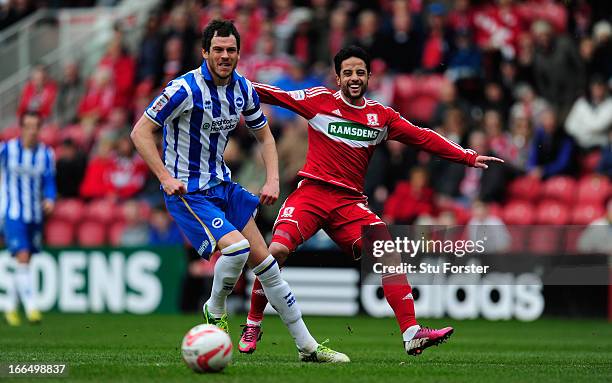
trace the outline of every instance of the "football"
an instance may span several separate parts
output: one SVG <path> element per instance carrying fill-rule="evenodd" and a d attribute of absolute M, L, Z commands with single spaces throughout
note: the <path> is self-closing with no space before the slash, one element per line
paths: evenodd
<path fill-rule="evenodd" d="M 218 372 L 224 369 L 230 363 L 232 356 L 232 345 L 231 340 L 228 334 L 216 326 L 208 324 L 202 324 L 194 327 L 184 336 L 182 343 L 182 357 L 186 364 L 193 370 L 198 373 L 209 372 Z"/>

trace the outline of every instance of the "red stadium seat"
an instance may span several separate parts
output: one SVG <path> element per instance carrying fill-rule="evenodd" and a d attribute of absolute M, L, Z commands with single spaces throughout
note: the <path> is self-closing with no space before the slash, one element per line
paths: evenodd
<path fill-rule="evenodd" d="M 532 204 L 522 201 L 512 201 L 504 207 L 503 214 L 503 221 L 508 225 L 529 225 L 534 223 L 534 208 Z"/>
<path fill-rule="evenodd" d="M 75 223 L 82 219 L 83 215 L 84 217 L 85 206 L 82 200 L 76 199 L 59 199 L 57 202 L 53 211 L 52 218 L 66 221 L 70 223 Z"/>
<path fill-rule="evenodd" d="M 544 182 L 543 189 L 543 197 L 561 202 L 567 203 L 571 203 L 575 200 L 576 194 L 576 182 L 573 178 L 566 176 L 556 176 L 551 178 Z"/>
<path fill-rule="evenodd" d="M 606 177 L 597 175 L 582 177 L 578 184 L 578 203 L 593 203 L 602 205 L 612 192 L 612 188 L 609 181 Z"/>
<path fill-rule="evenodd" d="M 61 130 L 60 137 L 61 140 L 68 138 L 72 139 L 76 145 L 82 148 L 86 146 L 88 140 L 88 136 L 83 126 L 77 124 L 75 125 L 71 125 L 66 127 Z"/>
<path fill-rule="evenodd" d="M 394 102 L 398 107 L 398 111 L 408 119 L 412 121 L 424 123 L 429 122 L 433 113 L 440 96 L 440 91 L 447 80 L 443 76 L 437 75 L 422 75 L 418 76 L 408 75 L 396 76 L 395 83 L 395 98 Z"/>
<path fill-rule="evenodd" d="M 148 203 L 144 201 L 138 201 L 140 216 L 143 221 L 146 221 L 150 219 L 152 209 Z M 115 218 L 124 222 L 125 218 L 124 204 L 119 204 L 121 205 L 116 205 L 115 212 Z"/>
<path fill-rule="evenodd" d="M 112 246 L 120 246 L 121 244 L 121 238 L 125 228 L 125 224 L 122 222 L 117 222 L 111 225 L 108 235 L 109 233 L 109 241 Z"/>
<path fill-rule="evenodd" d="M 529 231 L 529 240 L 527 249 L 527 252 L 537 254 L 544 254 L 548 255 L 557 254 L 561 249 L 561 244 L 564 231 L 562 226 L 532 226 Z"/>
<path fill-rule="evenodd" d="M 106 243 L 106 229 L 105 225 L 99 222 L 93 221 L 86 221 L 78 226 L 77 233 L 78 241 L 79 245 L 86 247 L 92 247 L 101 246 Z"/>
<path fill-rule="evenodd" d="M 117 218 L 117 206 L 112 200 L 106 199 L 100 199 L 91 201 L 86 209 L 86 216 L 89 220 L 107 224 L 111 222 Z"/>
<path fill-rule="evenodd" d="M 49 246 L 69 246 L 73 244 L 74 238 L 74 229 L 73 225 L 69 222 L 58 219 L 53 219 L 48 222 L 45 225 L 44 233 L 45 237 L 45 244 Z"/>
<path fill-rule="evenodd" d="M 59 128 L 55 125 L 46 125 L 42 127 L 39 135 L 39 139 L 46 145 L 52 147 L 57 146 L 60 142 L 60 133 Z"/>
<path fill-rule="evenodd" d="M 544 201 L 537 206 L 536 217 L 536 223 L 546 225 L 564 225 L 569 223 L 570 219 L 570 213 L 568 208 L 563 204 L 559 202 L 555 201 Z"/>
<path fill-rule="evenodd" d="M 16 125 L 11 125 L 3 129 L 0 129 L 0 141 L 5 141 L 18 137 L 20 134 L 20 129 L 19 125 L 15 124 Z"/>
<path fill-rule="evenodd" d="M 513 200 L 535 201 L 538 197 L 540 193 L 541 187 L 541 182 L 538 178 L 534 177 L 527 176 L 523 176 L 516 179 L 511 182 L 508 189 L 509 197 Z"/>
<path fill-rule="evenodd" d="M 603 206 L 599 204 L 576 204 L 572 212 L 571 223 L 575 225 L 587 225 L 597 219 L 602 217 L 605 213 L 605 210 Z"/>

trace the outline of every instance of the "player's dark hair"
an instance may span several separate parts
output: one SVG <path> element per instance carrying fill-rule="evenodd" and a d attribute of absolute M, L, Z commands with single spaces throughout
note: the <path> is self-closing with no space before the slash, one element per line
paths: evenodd
<path fill-rule="evenodd" d="M 31 117 L 36 117 L 38 120 L 38 126 L 40 127 L 42 124 L 42 115 L 38 112 L 34 110 L 26 110 L 21 116 L 19 120 L 20 127 L 21 126 L 23 126 L 24 121 L 26 117 L 30 116 Z"/>
<path fill-rule="evenodd" d="M 211 43 L 212 39 L 215 35 L 219 37 L 228 37 L 232 35 L 236 38 L 238 53 L 240 50 L 240 36 L 237 30 L 232 21 L 215 19 L 210 22 L 205 28 L 203 32 L 202 39 L 202 47 L 205 52 L 209 52 L 211 47 Z"/>
<path fill-rule="evenodd" d="M 368 53 L 362 48 L 355 45 L 351 45 L 343 48 L 335 55 L 334 60 L 335 71 L 338 76 L 340 76 L 341 66 L 342 62 L 352 57 L 358 58 L 364 61 L 366 65 L 367 71 L 370 74 L 370 57 Z"/>

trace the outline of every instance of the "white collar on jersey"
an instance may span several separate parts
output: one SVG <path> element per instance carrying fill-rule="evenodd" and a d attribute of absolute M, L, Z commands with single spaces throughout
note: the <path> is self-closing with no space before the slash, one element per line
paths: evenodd
<path fill-rule="evenodd" d="M 345 99 L 341 91 L 338 91 L 340 98 L 345 104 L 353 108 L 358 109 L 362 109 L 366 107 L 367 103 L 364 97 L 363 100 L 363 105 L 360 106 L 354 105 L 345 100 Z"/>

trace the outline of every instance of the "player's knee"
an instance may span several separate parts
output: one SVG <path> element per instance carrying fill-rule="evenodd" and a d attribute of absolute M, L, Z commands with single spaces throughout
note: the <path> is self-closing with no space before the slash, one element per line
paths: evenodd
<path fill-rule="evenodd" d="M 286 260 L 290 253 L 290 250 L 284 245 L 280 243 L 276 242 L 272 242 L 269 247 L 270 254 L 276 259 L 279 265 L 280 265 L 284 264 Z"/>
<path fill-rule="evenodd" d="M 29 263 L 31 256 L 30 252 L 26 250 L 22 250 L 18 252 L 17 252 L 15 256 L 16 261 L 21 264 L 25 264 Z"/>
<path fill-rule="evenodd" d="M 250 246 L 248 240 L 242 239 L 232 244 L 221 249 L 222 256 L 226 257 L 244 265 L 249 257 L 250 251 Z"/>

